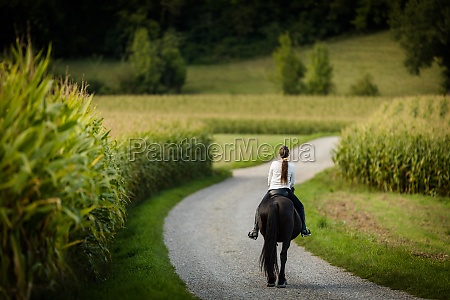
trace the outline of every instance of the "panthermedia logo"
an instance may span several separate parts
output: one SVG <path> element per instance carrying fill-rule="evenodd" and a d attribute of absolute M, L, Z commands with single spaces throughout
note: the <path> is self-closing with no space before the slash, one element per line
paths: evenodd
<path fill-rule="evenodd" d="M 208 161 L 216 162 L 223 161 L 228 162 L 232 161 L 239 162 L 254 162 L 258 161 L 267 162 L 277 156 L 279 147 L 286 144 L 291 150 L 290 157 L 290 161 L 295 162 L 315 162 L 315 149 L 312 144 L 306 143 L 299 145 L 298 139 L 294 138 L 290 138 L 284 139 L 282 143 L 274 145 L 267 143 L 262 143 L 256 138 L 236 138 L 230 143 L 218 144 L 220 143 L 213 143 L 206 145 L 202 143 L 198 143 L 196 139 L 185 139 L 178 143 L 147 143 L 145 139 L 141 138 L 129 139 L 129 159 L 134 162 L 138 156 L 143 155 L 150 161 Z"/>

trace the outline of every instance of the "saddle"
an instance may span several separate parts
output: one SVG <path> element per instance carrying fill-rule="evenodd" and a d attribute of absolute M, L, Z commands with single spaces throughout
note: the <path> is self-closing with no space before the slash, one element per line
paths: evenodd
<path fill-rule="evenodd" d="M 287 198 L 289 198 L 289 192 L 285 189 L 275 189 L 267 191 L 269 192 L 269 198 L 270 198 L 274 197 L 278 195 L 283 196 Z"/>

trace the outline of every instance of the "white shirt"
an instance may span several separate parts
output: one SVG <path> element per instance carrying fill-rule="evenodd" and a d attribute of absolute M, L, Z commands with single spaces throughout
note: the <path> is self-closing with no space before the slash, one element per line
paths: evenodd
<path fill-rule="evenodd" d="M 270 167 L 268 177 L 268 182 L 269 190 L 273 189 L 286 188 L 291 188 L 294 186 L 295 182 L 295 166 L 292 162 L 288 162 L 288 170 L 287 183 L 282 185 L 281 180 L 281 172 L 282 162 L 278 160 L 279 161 L 273 161 Z"/>

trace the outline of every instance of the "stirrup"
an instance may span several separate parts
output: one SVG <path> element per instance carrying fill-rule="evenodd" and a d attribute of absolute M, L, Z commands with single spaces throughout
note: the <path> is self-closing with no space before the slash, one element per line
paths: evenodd
<path fill-rule="evenodd" d="M 258 231 L 257 231 L 254 229 L 248 233 L 248 237 L 251 239 L 256 240 L 258 236 Z"/>
<path fill-rule="evenodd" d="M 306 237 L 311 236 L 311 232 L 307 227 L 305 230 L 304 228 L 301 232 L 301 236 L 303 237 Z"/>

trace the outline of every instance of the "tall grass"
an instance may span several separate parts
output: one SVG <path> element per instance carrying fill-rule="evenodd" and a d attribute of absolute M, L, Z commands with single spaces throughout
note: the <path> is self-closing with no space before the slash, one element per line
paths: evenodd
<path fill-rule="evenodd" d="M 355 181 L 375 186 L 385 191 L 396 191 L 408 193 L 420 193 L 446 196 L 450 195 L 450 118 L 449 99 L 445 97 L 415 97 L 398 99 L 392 103 L 386 104 L 366 123 L 355 125 L 343 131 L 341 141 L 335 156 L 335 162 L 344 176 Z"/>

